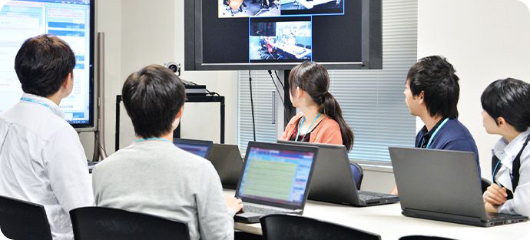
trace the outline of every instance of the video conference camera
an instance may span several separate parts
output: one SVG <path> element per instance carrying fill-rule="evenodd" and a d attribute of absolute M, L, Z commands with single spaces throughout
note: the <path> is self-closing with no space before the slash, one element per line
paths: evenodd
<path fill-rule="evenodd" d="M 168 62 L 163 65 L 172 71 L 179 76 L 181 75 L 181 64 L 179 64 L 172 62 Z"/>

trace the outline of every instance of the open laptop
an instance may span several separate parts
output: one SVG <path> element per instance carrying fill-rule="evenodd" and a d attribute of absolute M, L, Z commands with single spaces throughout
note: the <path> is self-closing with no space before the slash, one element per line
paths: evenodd
<path fill-rule="evenodd" d="M 395 178 L 399 192 L 402 214 L 406 216 L 486 227 L 528 221 L 527 217 L 519 215 L 497 214 L 487 214 L 485 210 L 482 196 L 481 183 L 475 158 L 474 153 L 457 151 L 410 148 L 389 147 Z"/>
<path fill-rule="evenodd" d="M 351 169 L 346 147 L 342 145 L 319 144 L 311 143 L 287 141 L 278 141 L 279 143 L 300 145 L 301 146 L 314 146 L 319 148 L 318 158 L 313 176 L 308 199 L 319 201 L 356 206 L 358 207 L 371 206 L 394 203 L 400 201 L 396 195 L 363 191 L 359 191 Z"/>
<path fill-rule="evenodd" d="M 236 197 L 242 199 L 244 208 L 242 213 L 236 214 L 235 221 L 247 223 L 258 223 L 260 217 L 269 214 L 277 213 L 294 214 L 302 214 L 307 197 L 311 179 L 318 151 L 318 148 L 305 146 L 286 145 L 273 143 L 267 143 L 249 142 L 241 176 L 236 192 Z"/>
<path fill-rule="evenodd" d="M 208 157 L 217 171 L 220 177 L 223 188 L 233 189 L 237 188 L 238 181 L 243 167 L 243 162 L 240 151 L 237 145 L 223 144 L 214 144 Z"/>
<path fill-rule="evenodd" d="M 204 158 L 208 158 L 210 152 L 213 145 L 213 141 L 200 140 L 182 139 L 178 138 L 174 138 L 173 141 L 174 144 L 181 149 L 189 152 Z"/>

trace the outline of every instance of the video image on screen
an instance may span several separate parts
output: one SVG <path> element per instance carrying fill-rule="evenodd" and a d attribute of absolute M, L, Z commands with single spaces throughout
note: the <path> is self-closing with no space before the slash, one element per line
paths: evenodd
<path fill-rule="evenodd" d="M 311 18 L 307 17 L 308 21 L 299 21 L 299 17 L 294 21 L 286 21 L 286 19 L 271 20 L 254 18 L 250 19 L 249 55 L 249 59 L 251 63 L 262 62 L 301 62 L 312 59 L 312 27 Z"/>
<path fill-rule="evenodd" d="M 278 0 L 218 0 L 219 10 L 219 18 L 235 18 L 242 17 L 265 16 L 280 16 L 281 12 L 281 7 Z"/>
<path fill-rule="evenodd" d="M 312 15 L 339 14 L 344 14 L 344 0 L 281 0 L 281 15 L 289 15 L 308 14 Z"/>
<path fill-rule="evenodd" d="M 218 12 L 219 18 L 231 18 L 254 17 L 275 17 L 293 15 L 340 15 L 344 14 L 344 0 L 218 0 Z"/>

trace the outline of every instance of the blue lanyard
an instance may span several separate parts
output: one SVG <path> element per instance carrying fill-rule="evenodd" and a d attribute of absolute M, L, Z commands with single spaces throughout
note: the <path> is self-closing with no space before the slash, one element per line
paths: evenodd
<path fill-rule="evenodd" d="M 37 100 L 25 97 L 23 97 L 22 96 L 21 101 L 25 101 L 26 102 L 38 104 L 50 109 L 52 108 L 47 104 Z"/>
<path fill-rule="evenodd" d="M 430 148 L 432 142 L 435 137 L 441 128 L 446 124 L 449 119 L 450 118 L 446 118 L 437 128 L 433 134 L 430 138 L 428 142 L 426 147 L 427 149 Z"/>
<path fill-rule="evenodd" d="M 136 143 L 147 141 L 155 140 L 157 141 L 170 142 L 169 140 L 161 138 L 154 137 L 152 138 L 144 138 L 135 140 Z"/>
<path fill-rule="evenodd" d="M 305 121 L 305 117 L 303 117 L 299 125 L 297 135 L 295 139 L 295 143 L 296 142 L 301 133 L 301 129 L 303 124 Z M 307 134 L 311 129 L 311 128 L 315 122 L 321 115 L 321 113 L 319 113 L 314 119 L 310 125 L 307 132 L 306 132 L 302 138 L 302 142 L 303 140 Z"/>
<path fill-rule="evenodd" d="M 501 162 L 500 160 L 499 160 L 496 165 L 494 169 L 492 174 L 493 182 L 495 182 L 495 179 L 494 181 L 496 173 Z"/>

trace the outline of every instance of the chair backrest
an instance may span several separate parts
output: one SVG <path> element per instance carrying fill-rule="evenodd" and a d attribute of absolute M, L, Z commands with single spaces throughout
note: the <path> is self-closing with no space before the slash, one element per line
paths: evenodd
<path fill-rule="evenodd" d="M 360 190 L 364 174 L 363 171 L 362 167 L 357 163 L 353 162 L 350 162 L 350 164 L 352 171 L 353 177 L 355 181 L 357 189 Z"/>
<path fill-rule="evenodd" d="M 70 211 L 75 240 L 139 240 L 143 239 L 158 240 L 189 240 L 190 238 L 187 224 L 170 220 L 147 214 L 131 212 L 125 210 L 102 207 L 84 207 Z"/>
<path fill-rule="evenodd" d="M 50 227 L 44 207 L 41 205 L 29 202 L 2 196 L 0 196 L 0 228 L 5 237 L 16 240 L 52 240 L 52 237 Z"/>
<path fill-rule="evenodd" d="M 445 238 L 433 236 L 426 236 L 415 235 L 411 236 L 405 236 L 400 238 L 400 240 L 456 240 L 454 239 Z"/>
<path fill-rule="evenodd" d="M 300 240 L 349 240 L 353 239 L 358 240 L 381 240 L 380 236 L 375 234 L 347 227 L 306 217 L 290 215 L 273 214 L 265 216 L 260 219 L 264 240 L 289 240 L 293 239 Z"/>

